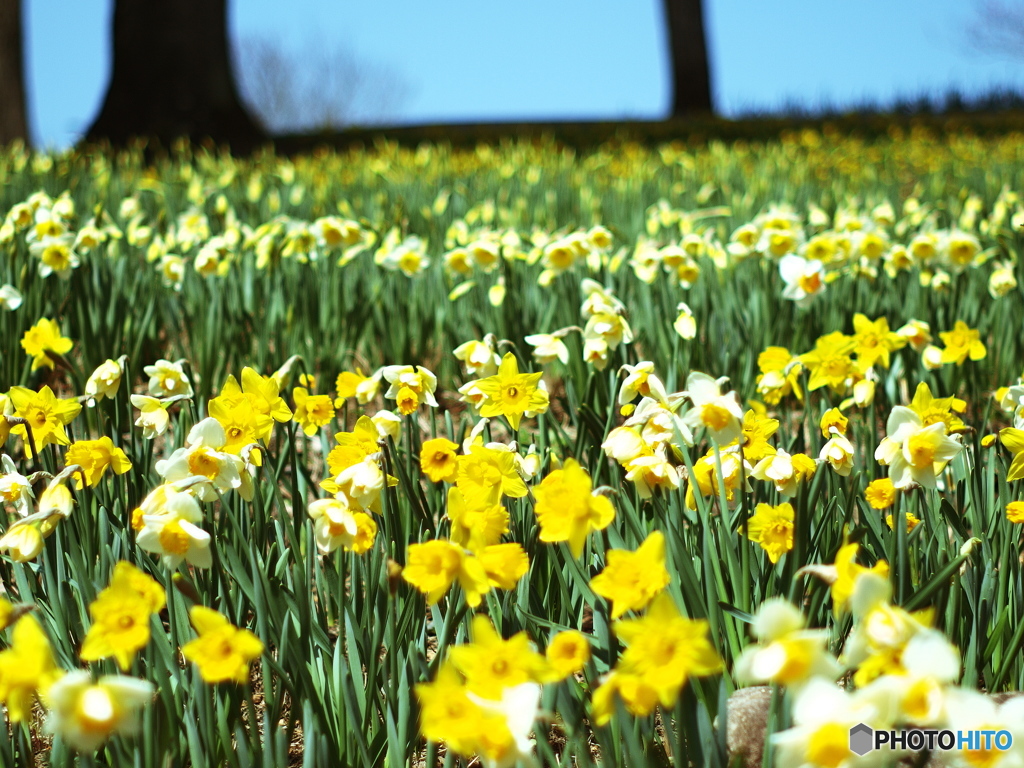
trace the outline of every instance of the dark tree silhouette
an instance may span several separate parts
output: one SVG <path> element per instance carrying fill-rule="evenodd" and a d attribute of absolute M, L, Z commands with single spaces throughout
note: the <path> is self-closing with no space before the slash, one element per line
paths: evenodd
<path fill-rule="evenodd" d="M 712 109 L 709 66 L 703 19 L 702 0 L 664 0 L 666 24 L 671 62 L 672 86 L 672 98 L 671 115 L 676 116 L 698 113 L 710 113 Z"/>
<path fill-rule="evenodd" d="M 21 0 L 0 0 L 0 147 L 16 139 L 28 140 L 24 79 L 21 9 Z"/>
<path fill-rule="evenodd" d="M 86 135 L 87 140 L 106 139 L 120 145 L 133 136 L 152 137 L 166 143 L 180 137 L 228 142 L 234 151 L 250 151 L 266 137 L 240 102 L 230 64 L 226 16 L 226 0 L 116 0 L 113 17 L 113 61 L 111 81 L 100 113 Z"/>

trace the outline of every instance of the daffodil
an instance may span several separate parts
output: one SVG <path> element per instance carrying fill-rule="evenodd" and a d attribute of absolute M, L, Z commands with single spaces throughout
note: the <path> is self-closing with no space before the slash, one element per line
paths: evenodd
<path fill-rule="evenodd" d="M 776 750 L 775 764 L 781 768 L 797 768 L 801 766 L 814 766 L 818 768 L 837 768 L 854 765 L 857 757 L 850 748 L 850 729 L 861 723 L 876 728 L 885 728 L 892 724 L 878 720 L 878 710 L 869 699 L 848 692 L 826 678 L 820 677 L 811 680 L 802 687 L 793 704 L 792 727 L 769 736 L 769 742 Z"/>
<path fill-rule="evenodd" d="M 292 390 L 295 404 L 294 421 L 300 425 L 306 435 L 311 436 L 315 435 L 319 429 L 330 424 L 335 419 L 335 412 L 332 400 L 328 395 L 311 395 L 305 387 L 297 387 Z"/>
<path fill-rule="evenodd" d="M 940 398 L 934 397 L 929 386 L 926 382 L 920 382 L 908 407 L 918 415 L 923 426 L 929 426 L 935 423 L 940 422 L 944 424 L 948 433 L 956 433 L 966 431 L 966 426 L 957 414 L 963 412 L 967 405 L 965 401 L 955 397 Z"/>
<path fill-rule="evenodd" d="M 556 634 L 548 644 L 545 653 L 548 663 L 557 679 L 562 679 L 581 672 L 591 657 L 590 644 L 584 635 L 575 630 L 565 630 Z"/>
<path fill-rule="evenodd" d="M 703 620 L 692 620 L 682 616 L 667 592 L 662 591 L 653 601 L 642 618 L 616 621 L 614 625 L 615 634 L 627 645 L 609 679 L 595 692 L 593 701 L 595 721 L 599 725 L 609 721 L 613 709 L 612 692 L 619 692 L 632 713 L 642 716 L 648 715 L 658 703 L 665 707 L 672 707 L 688 678 L 714 674 L 722 669 L 722 661 L 708 638 L 708 623 Z M 602 694 L 605 685 L 612 686 Z"/>
<path fill-rule="evenodd" d="M 1024 430 L 1013 427 L 1004 429 L 999 432 L 999 438 L 1003 445 L 1014 455 L 1006 477 L 1008 483 L 1024 477 Z"/>
<path fill-rule="evenodd" d="M 235 627 L 221 613 L 197 604 L 190 609 L 189 615 L 198 637 L 182 646 L 181 651 L 185 659 L 195 663 L 203 680 L 208 683 L 228 682 L 245 683 L 249 681 L 249 665 L 263 653 L 264 647 L 258 637 L 248 630 Z"/>
<path fill-rule="evenodd" d="M 175 490 L 168 486 L 161 491 L 160 495 L 141 507 L 143 512 L 140 516 L 137 543 L 143 550 L 161 555 L 164 566 L 174 570 L 183 560 L 197 567 L 204 568 L 212 566 L 212 555 L 210 551 L 211 534 L 198 527 L 202 520 L 202 514 L 198 504 L 190 493 Z"/>
<path fill-rule="evenodd" d="M 755 514 L 747 521 L 746 534 L 751 541 L 756 542 L 764 549 L 772 563 L 777 563 L 783 554 L 792 550 L 794 543 L 794 524 L 795 514 L 791 504 L 783 503 L 776 506 L 760 503 L 755 509 Z"/>
<path fill-rule="evenodd" d="M 661 402 L 666 402 L 669 396 L 663 384 L 654 372 L 655 368 L 654 363 L 647 361 L 642 361 L 635 366 L 625 365 L 621 368 L 628 374 L 621 384 L 617 398 L 620 406 L 631 402 L 638 396 L 652 398 Z"/>
<path fill-rule="evenodd" d="M 533 357 L 540 365 L 548 364 L 557 359 L 561 361 L 563 365 L 568 364 L 569 356 L 569 350 L 562 339 L 564 334 L 554 333 L 556 334 L 535 334 L 524 337 L 524 341 L 533 347 Z"/>
<path fill-rule="evenodd" d="M 854 344 L 854 351 L 857 356 L 857 363 L 862 373 L 877 363 L 883 368 L 889 368 L 890 353 L 904 346 L 908 340 L 897 333 L 890 332 L 886 318 L 880 317 L 873 321 L 860 313 L 856 313 L 853 318 L 854 330 L 853 340 Z"/>
<path fill-rule="evenodd" d="M 669 584 L 670 578 L 665 566 L 665 536 L 659 531 L 653 531 L 635 551 L 611 549 L 606 554 L 607 565 L 600 573 L 592 578 L 590 584 L 595 593 L 612 603 L 611 619 L 617 619 L 629 610 L 641 610 L 663 589 Z"/>
<path fill-rule="evenodd" d="M 946 435 L 946 424 L 940 421 L 925 427 L 918 415 L 910 409 L 902 406 L 895 406 L 887 422 L 887 435 L 876 450 L 875 457 L 879 462 L 890 466 L 889 476 L 896 489 L 904 489 L 916 484 L 926 488 L 935 488 L 937 476 L 949 461 L 963 450 L 962 444 Z"/>
<path fill-rule="evenodd" d="M 673 328 L 679 336 L 685 340 L 691 340 L 696 337 L 697 327 L 693 312 L 687 304 L 680 302 L 677 306 L 678 315 L 673 324 Z"/>
<path fill-rule="evenodd" d="M 363 511 L 351 508 L 337 498 L 315 500 L 309 505 L 308 512 L 310 517 L 314 522 L 314 533 L 319 551 L 323 554 L 328 554 L 339 547 L 360 554 L 367 551 L 372 545 L 377 533 L 377 525 L 370 515 Z"/>
<path fill-rule="evenodd" d="M 1006 517 L 1010 522 L 1018 524 L 1024 523 L 1024 502 L 1020 501 L 1012 501 L 1007 504 L 1005 509 Z"/>
<path fill-rule="evenodd" d="M 104 436 L 96 440 L 75 442 L 70 445 L 64 458 L 68 465 L 76 464 L 81 467 L 88 487 L 97 486 L 108 468 L 118 475 L 124 474 L 132 468 L 132 464 L 122 449 L 114 445 L 110 437 Z M 81 489 L 83 484 L 81 476 L 75 474 L 76 487 Z"/>
<path fill-rule="evenodd" d="M 624 463 L 623 467 L 627 470 L 626 479 L 633 482 L 641 498 L 651 498 L 657 489 L 661 489 L 667 492 L 676 490 L 680 485 L 681 479 L 680 470 L 667 459 L 664 446 L 659 446 L 652 451 L 636 457 Z"/>
<path fill-rule="evenodd" d="M 143 367 L 144 372 L 149 378 L 148 389 L 151 396 L 161 398 L 182 395 L 190 397 L 194 394 L 192 386 L 184 370 L 181 362 L 172 363 L 166 360 L 158 360 L 155 364 Z"/>
<path fill-rule="evenodd" d="M 773 482 L 780 494 L 791 497 L 797 494 L 800 483 L 804 482 L 814 475 L 818 464 L 804 453 L 790 454 L 784 450 L 780 449 L 774 453 L 765 457 L 754 466 L 750 473 L 751 476 L 760 480 Z"/>
<path fill-rule="evenodd" d="M 452 482 L 457 475 L 457 444 L 445 438 L 436 438 L 423 442 L 420 453 L 420 463 L 421 471 L 433 482 Z"/>
<path fill-rule="evenodd" d="M 486 699 L 471 693 L 451 662 L 446 660 L 441 666 L 434 682 L 417 684 L 415 691 L 421 709 L 420 732 L 427 739 L 444 742 L 449 750 L 467 757 L 475 755 L 481 758 L 485 768 L 510 768 L 522 760 L 528 760 L 533 747 L 529 736 L 539 705 L 540 685 L 529 682 L 504 688 L 498 699 Z"/>
<path fill-rule="evenodd" d="M 464 675 L 470 692 L 485 699 L 500 699 L 502 690 L 526 682 L 543 683 L 552 677 L 552 671 L 546 659 L 534 650 L 526 632 L 520 632 L 505 640 L 498 634 L 489 618 L 483 615 L 478 615 L 473 618 L 470 635 L 470 643 L 451 647 L 449 658 L 454 666 Z"/>
<path fill-rule="evenodd" d="M 195 477 L 205 480 L 196 486 L 196 494 L 204 501 L 215 501 L 220 493 L 236 490 L 245 498 L 252 498 L 252 482 L 241 457 L 223 451 L 226 441 L 225 431 L 219 422 L 211 417 L 194 424 L 186 439 L 186 445 L 174 451 L 168 458 L 156 462 L 156 471 L 166 482 L 173 483 Z"/>
<path fill-rule="evenodd" d="M 806 620 L 802 613 L 789 602 L 775 597 L 762 603 L 754 618 L 753 631 L 759 642 L 744 649 L 734 665 L 734 675 L 742 682 L 773 683 L 797 688 L 815 677 L 835 679 L 841 675 L 842 667 L 828 651 L 829 634 L 827 630 L 810 630 L 806 628 Z"/>
<path fill-rule="evenodd" d="M 364 375 L 361 369 L 356 368 L 355 372 L 342 372 L 337 377 L 335 387 L 338 396 L 334 403 L 335 408 L 341 408 L 345 400 L 355 397 L 358 403 L 364 405 L 374 399 L 379 391 L 380 377 L 380 372 L 369 377 Z"/>
<path fill-rule="evenodd" d="M 54 359 L 49 353 L 56 355 L 66 355 L 71 349 L 74 343 L 69 339 L 62 336 L 59 324 L 52 320 L 42 317 L 36 324 L 26 331 L 21 341 L 21 346 L 28 355 L 32 357 L 32 372 L 43 367 L 54 369 Z"/>
<path fill-rule="evenodd" d="M 134 394 L 129 397 L 132 405 L 140 411 L 139 417 L 135 422 L 135 426 L 142 427 L 144 439 L 151 439 L 164 433 L 169 425 L 169 415 L 167 411 L 167 404 L 156 398 L 143 395 Z"/>
<path fill-rule="evenodd" d="M 156 689 L 152 682 L 124 676 L 104 676 L 94 683 L 89 672 L 80 670 L 67 674 L 48 689 L 46 697 L 51 709 L 46 724 L 47 732 L 59 736 L 65 743 L 82 752 L 96 751 L 111 735 L 133 736 L 140 727 L 140 711 L 152 698 Z"/>
<path fill-rule="evenodd" d="M 724 489 L 727 503 L 732 503 L 735 498 L 735 491 L 741 488 L 749 492 L 749 478 L 753 472 L 753 468 L 743 456 L 738 445 L 733 445 L 718 451 L 711 449 L 693 464 L 693 470 L 686 491 L 685 502 L 690 509 L 697 509 L 696 496 L 697 491 L 703 496 L 716 495 L 720 492 L 719 481 Z M 720 474 L 718 470 L 719 464 L 721 468 Z M 762 461 L 773 458 L 770 456 Z"/>
<path fill-rule="evenodd" d="M 434 396 L 437 384 L 437 380 L 433 373 L 421 366 L 401 365 L 385 366 L 381 372 L 383 376 L 391 385 L 385 393 L 386 398 L 395 400 L 399 411 L 402 415 L 407 416 L 414 412 L 420 405 L 425 404 L 431 407 L 437 407 L 437 402 Z"/>
<path fill-rule="evenodd" d="M 93 371 L 86 383 L 85 393 L 88 397 L 87 404 L 91 407 L 105 398 L 113 398 L 118 390 L 123 372 L 121 359 L 117 361 L 108 359 Z"/>
<path fill-rule="evenodd" d="M 439 539 L 423 543 L 410 545 L 407 552 L 407 561 L 401 575 L 411 585 L 425 594 L 428 604 L 436 604 L 448 590 L 453 582 L 458 580 L 465 593 L 467 603 L 472 607 L 479 605 L 483 596 L 491 589 L 488 578 L 481 563 L 460 546 L 448 540 Z"/>
<path fill-rule="evenodd" d="M 800 400 L 804 397 L 800 382 L 800 375 L 803 369 L 799 358 L 793 355 L 784 347 L 771 346 L 765 349 L 758 357 L 758 366 L 761 372 L 757 379 L 757 391 L 769 405 L 778 404 L 782 398 L 792 393 Z"/>
<path fill-rule="evenodd" d="M 9 311 L 13 311 L 19 308 L 23 301 L 23 295 L 13 286 L 8 284 L 0 285 L 0 309 L 5 309 Z"/>
<path fill-rule="evenodd" d="M 113 656 L 122 670 L 127 671 L 136 652 L 144 648 L 150 638 L 150 617 L 161 610 L 166 602 L 164 590 L 156 581 L 129 563 L 121 560 L 116 566 L 110 585 L 100 592 L 96 599 L 90 604 L 89 611 L 93 622 L 82 645 L 79 657 L 85 662 Z"/>
<path fill-rule="evenodd" d="M 49 444 L 70 445 L 70 440 L 64 429 L 82 410 L 82 406 L 74 400 L 58 399 L 49 387 L 44 385 L 37 393 L 22 387 L 12 387 L 8 395 L 14 407 L 14 415 L 24 419 L 28 424 L 17 424 L 10 429 L 11 433 L 24 438 L 26 455 L 31 458 L 34 450 L 40 451 Z M 31 439 L 27 436 L 30 428 Z"/>
<path fill-rule="evenodd" d="M 494 336 L 487 336 L 483 341 L 473 340 L 463 343 L 453 350 L 454 356 L 463 363 L 467 373 L 472 376 L 488 377 L 497 374 L 501 363 L 501 359 L 494 350 Z"/>
<path fill-rule="evenodd" d="M 855 341 L 840 332 L 832 332 L 817 339 L 815 349 L 800 356 L 800 360 L 810 373 L 808 389 L 812 391 L 826 385 L 837 394 L 845 394 L 858 370 L 849 354 L 855 349 Z"/>
<path fill-rule="evenodd" d="M 776 452 L 776 448 L 770 444 L 769 439 L 775 434 L 779 427 L 779 421 L 760 414 L 753 409 L 749 409 L 744 414 L 741 427 L 742 433 L 739 439 L 745 460 L 756 462 Z"/>
<path fill-rule="evenodd" d="M 538 386 L 543 373 L 519 373 L 518 363 L 514 354 L 508 352 L 502 359 L 496 375 L 477 381 L 475 386 L 486 398 L 480 406 L 480 415 L 489 418 L 499 415 L 505 416 L 514 430 L 518 430 L 521 417 L 527 413 L 542 413 L 548 410 L 548 393 Z"/>
<path fill-rule="evenodd" d="M 943 364 L 954 363 L 961 366 L 969 356 L 972 361 L 984 359 L 987 353 L 978 330 L 972 329 L 963 321 L 957 320 L 952 331 L 939 333 L 945 347 L 942 351 L 941 360 Z"/>
<path fill-rule="evenodd" d="M 456 483 L 470 504 L 497 504 L 503 496 L 518 498 L 526 495 L 528 490 L 518 472 L 515 457 L 513 452 L 472 444 L 467 455 L 460 455 L 457 460 L 458 464 Z"/>
<path fill-rule="evenodd" d="M 451 540 L 472 552 L 477 552 L 491 545 L 497 544 L 503 535 L 509 531 L 509 513 L 500 503 L 490 504 L 469 504 L 459 487 L 451 487 L 448 492 L 447 516 L 451 525 Z"/>
<path fill-rule="evenodd" d="M 845 435 L 840 434 L 836 428 L 832 427 L 832 434 L 819 453 L 819 461 L 827 462 L 838 475 L 845 477 L 850 475 L 854 465 L 855 453 L 854 446 Z"/>
<path fill-rule="evenodd" d="M 856 564 L 856 558 L 859 551 L 859 545 L 855 543 L 843 545 L 837 552 L 833 566 L 828 567 L 827 579 L 831 582 L 831 593 L 834 611 L 837 615 L 848 609 L 850 601 L 859 580 L 866 576 L 876 579 L 884 579 L 888 577 L 889 569 L 888 564 L 884 561 L 877 561 L 870 569 Z"/>
<path fill-rule="evenodd" d="M 11 642 L 7 649 L 0 652 L 0 703 L 6 704 L 8 721 L 17 723 L 31 719 L 33 702 L 37 694 L 44 694 L 63 674 L 56 664 L 50 643 L 38 620 L 29 613 L 17 620 L 11 632 Z"/>
<path fill-rule="evenodd" d="M 379 456 L 375 454 L 342 470 L 336 477 L 327 479 L 321 482 L 321 487 L 358 509 L 380 513 L 380 496 L 386 484 L 397 485 L 397 479 L 384 475 L 379 463 Z"/>
<path fill-rule="evenodd" d="M 883 510 L 892 506 L 895 502 L 897 491 L 892 481 L 888 478 L 880 478 L 869 483 L 864 493 L 865 499 L 872 508 L 878 510 Z"/>
<path fill-rule="evenodd" d="M 605 529 L 615 517 L 615 510 L 608 498 L 592 491 L 591 477 L 574 459 L 568 459 L 561 469 L 553 470 L 535 489 L 536 502 L 535 511 L 540 529 L 539 539 L 544 542 L 567 542 L 574 558 L 580 558 L 587 537 L 592 531 Z"/>
<path fill-rule="evenodd" d="M 31 514 L 34 492 L 28 478 L 17 471 L 17 467 L 9 456 L 4 454 L 0 456 L 0 466 L 4 472 L 0 476 L 0 504 L 12 506 L 19 516 L 25 517 Z"/>
<path fill-rule="evenodd" d="M 809 260 L 795 254 L 790 253 L 779 260 L 779 273 L 786 286 L 782 294 L 784 298 L 794 301 L 800 307 L 808 306 L 815 296 L 823 292 L 826 286 L 823 266 L 821 261 L 814 259 Z M 791 242 L 786 238 L 785 243 Z"/>
<path fill-rule="evenodd" d="M 706 374 L 694 371 L 687 378 L 685 393 L 691 401 L 692 407 L 683 417 L 683 421 L 692 431 L 703 426 L 717 443 L 724 446 L 737 438 L 741 431 L 742 410 L 734 392 L 722 394 L 719 381 Z"/>

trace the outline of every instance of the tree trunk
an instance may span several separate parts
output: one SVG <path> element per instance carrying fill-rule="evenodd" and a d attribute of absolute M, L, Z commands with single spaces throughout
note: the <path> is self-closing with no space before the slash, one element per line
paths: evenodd
<path fill-rule="evenodd" d="M 106 139 L 121 145 L 134 136 L 155 138 L 166 144 L 182 136 L 197 140 L 209 137 L 219 143 L 228 142 L 235 151 L 247 152 L 254 148 L 266 137 L 241 104 L 231 70 L 227 37 L 226 0 L 115 0 L 113 23 L 113 63 L 111 80 L 101 112 L 87 133 L 87 140 Z"/>
<path fill-rule="evenodd" d="M 5 145 L 16 139 L 28 141 L 24 78 L 21 9 L 21 0 L 0 0 L 0 147 Z"/>
<path fill-rule="evenodd" d="M 712 106 L 709 69 L 702 10 L 702 0 L 664 0 L 667 30 L 672 69 L 672 116 L 696 113 L 708 113 L 712 111 Z"/>

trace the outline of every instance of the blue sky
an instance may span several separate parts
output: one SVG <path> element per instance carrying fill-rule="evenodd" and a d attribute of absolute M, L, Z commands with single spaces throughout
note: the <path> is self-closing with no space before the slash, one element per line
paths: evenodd
<path fill-rule="evenodd" d="M 404 94 L 391 107 L 391 117 L 398 123 L 488 120 L 582 118 L 658 118 L 668 105 L 667 52 L 663 39 L 661 0 L 518 0 L 514 3 L 482 3 L 477 0 L 378 0 L 356 3 L 349 0 L 228 0 L 232 40 L 272 39 L 299 60 L 305 50 L 343 47 L 372 70 L 386 72 Z M 976 0 L 858 0 L 854 3 L 814 0 L 704 0 L 716 105 L 724 115 L 791 104 L 847 104 L 945 92 L 951 88 L 971 93 L 1008 85 L 1024 92 L 1024 52 L 1017 61 L 988 54 L 971 41 L 968 30 Z M 109 75 L 109 26 L 113 0 L 24 0 L 27 26 L 27 70 L 31 132 L 37 144 L 66 147 L 83 132 L 98 109 Z"/>

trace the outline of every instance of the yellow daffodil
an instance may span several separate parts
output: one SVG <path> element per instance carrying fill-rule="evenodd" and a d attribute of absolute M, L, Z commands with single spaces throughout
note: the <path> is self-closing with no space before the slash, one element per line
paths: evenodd
<path fill-rule="evenodd" d="M 985 346 L 981 340 L 979 331 L 968 326 L 963 321 L 957 320 L 952 331 L 939 333 L 945 346 L 941 355 L 942 364 L 954 363 L 961 366 L 969 356 L 972 361 L 984 359 L 987 353 Z"/>
<path fill-rule="evenodd" d="M 574 559 L 581 556 L 586 538 L 592 531 L 605 529 L 615 517 L 615 510 L 608 498 L 592 491 L 591 477 L 574 459 L 568 459 L 561 469 L 553 470 L 535 489 L 536 502 L 535 511 L 540 529 L 540 540 L 546 542 L 567 542 Z"/>
<path fill-rule="evenodd" d="M 817 339 L 815 349 L 800 356 L 800 360 L 811 374 L 807 389 L 813 391 L 826 385 L 837 394 L 845 394 L 850 385 L 852 377 L 857 373 L 857 368 L 849 355 L 854 350 L 856 342 L 840 332 L 832 332 Z"/>
<path fill-rule="evenodd" d="M 31 458 L 33 446 L 39 452 L 48 444 L 69 445 L 70 441 L 64 429 L 82 410 L 82 406 L 74 400 L 58 399 L 49 387 L 44 385 L 37 393 L 22 387 L 12 387 L 8 395 L 14 407 L 14 416 L 26 419 L 27 425 L 16 424 L 11 429 L 11 433 L 22 437 L 25 441 L 26 455 Z M 27 436 L 27 429 L 31 429 L 31 442 Z"/>
<path fill-rule="evenodd" d="M 794 524 L 795 514 L 791 504 L 785 503 L 774 506 L 762 503 L 756 506 L 755 513 L 747 522 L 747 535 L 750 540 L 759 544 L 765 551 L 773 564 L 778 562 L 782 555 L 792 550 L 794 543 Z"/>
<path fill-rule="evenodd" d="M 327 395 L 310 395 L 307 389 L 303 387 L 295 387 L 292 392 L 295 408 L 293 419 L 302 429 L 307 436 L 314 436 L 319 429 L 332 423 L 336 415 L 332 399 Z"/>
<path fill-rule="evenodd" d="M 54 360 L 49 353 L 56 355 L 66 355 L 71 349 L 74 343 L 69 339 L 62 336 L 59 324 L 52 320 L 43 317 L 36 324 L 26 331 L 21 341 L 21 346 L 28 355 L 32 357 L 32 371 L 45 367 L 54 369 Z"/>
<path fill-rule="evenodd" d="M 335 387 L 338 396 L 334 403 L 335 408 L 341 408 L 345 400 L 355 397 L 358 403 L 364 405 L 370 402 L 377 394 L 379 390 L 380 374 L 368 377 L 363 374 L 361 369 L 357 368 L 355 372 L 342 372 L 337 377 Z"/>
<path fill-rule="evenodd" d="M 249 679 L 249 665 L 263 653 L 264 645 L 250 630 L 236 628 L 223 615 L 212 609 L 197 605 L 190 609 L 189 614 L 193 625 L 199 636 L 181 647 L 182 654 L 186 660 L 195 663 L 203 680 L 208 683 L 229 682 L 246 683 Z"/>
<path fill-rule="evenodd" d="M 888 509 L 894 504 L 897 495 L 897 491 L 893 484 L 892 480 L 888 478 L 880 478 L 869 483 L 864 493 L 865 498 L 868 503 L 873 509 L 880 510 Z"/>
<path fill-rule="evenodd" d="M 451 647 L 449 658 L 452 663 L 465 677 L 470 692 L 486 699 L 499 699 L 503 689 L 527 682 L 544 683 L 554 675 L 546 659 L 534 650 L 526 632 L 520 632 L 505 640 L 498 634 L 489 618 L 483 615 L 476 615 L 471 624 L 470 643 Z"/>
<path fill-rule="evenodd" d="M 433 482 L 453 482 L 458 474 L 457 444 L 445 438 L 436 438 L 423 442 L 420 453 L 420 463 L 421 471 Z"/>
<path fill-rule="evenodd" d="M 603 571 L 591 579 L 591 587 L 596 594 L 612 602 L 611 619 L 617 619 L 629 610 L 639 611 L 643 608 L 663 589 L 669 584 L 670 578 L 665 566 L 665 536 L 659 531 L 653 531 L 635 551 L 610 549 L 606 554 L 607 564 Z"/>
<path fill-rule="evenodd" d="M 77 464 L 82 468 L 88 487 L 96 487 L 109 467 L 118 476 L 132 469 L 132 464 L 122 449 L 114 445 L 110 437 L 104 436 L 96 440 L 86 441 L 77 441 L 71 444 L 66 453 L 65 460 L 68 465 Z M 83 485 L 81 475 L 75 474 L 76 487 L 81 489 Z"/>
<path fill-rule="evenodd" d="M 410 584 L 425 594 L 428 604 L 436 604 L 448 590 L 454 581 L 458 580 L 466 595 L 466 603 L 475 608 L 490 588 L 489 580 L 482 564 L 460 546 L 450 541 L 441 539 L 408 546 L 407 561 L 401 576 Z"/>
<path fill-rule="evenodd" d="M 503 496 L 518 498 L 525 496 L 528 490 L 517 470 L 517 464 L 513 452 L 479 445 L 472 445 L 467 455 L 461 455 L 457 457 L 458 467 L 456 483 L 469 504 L 486 505 L 498 503 Z"/>
<path fill-rule="evenodd" d="M 27 614 L 18 619 L 13 628 L 9 647 L 0 653 L 0 703 L 6 704 L 8 721 L 17 723 L 31 718 L 34 697 L 38 694 L 46 692 L 63 674 L 56 664 L 50 643 L 39 622 L 33 615 Z"/>
<path fill-rule="evenodd" d="M 657 703 L 667 708 L 673 705 L 682 687 L 690 677 L 711 675 L 721 670 L 722 661 L 708 639 L 708 623 L 703 620 L 692 620 L 682 616 L 667 592 L 663 591 L 654 599 L 643 618 L 616 621 L 614 625 L 615 634 L 627 645 L 611 675 L 614 681 L 607 681 L 595 692 L 593 701 L 595 722 L 600 725 L 608 721 L 614 708 L 610 693 L 618 691 L 632 713 L 642 716 L 649 715 Z M 600 695 L 602 688 L 610 683 L 613 687 Z"/>
<path fill-rule="evenodd" d="M 793 393 L 799 401 L 804 397 L 800 382 L 800 375 L 803 369 L 799 358 L 793 355 L 784 347 L 771 346 L 765 349 L 758 357 L 758 366 L 761 372 L 757 379 L 757 390 L 768 405 L 777 405 L 783 397 Z"/>
<path fill-rule="evenodd" d="M 545 652 L 546 659 L 557 679 L 562 679 L 581 672 L 589 660 L 591 655 L 590 645 L 585 636 L 576 630 L 566 630 L 556 634 L 549 643 Z"/>
<path fill-rule="evenodd" d="M 889 368 L 890 353 L 904 346 L 907 340 L 902 336 L 896 333 L 890 332 L 886 318 L 880 317 L 873 321 L 860 313 L 856 313 L 853 318 L 854 330 L 853 340 L 854 344 L 854 351 L 857 356 L 857 364 L 861 372 L 865 372 L 877 363 L 883 368 Z"/>
<path fill-rule="evenodd" d="M 500 503 L 496 504 L 472 505 L 467 502 L 463 493 L 458 487 L 451 487 L 448 493 L 447 515 L 451 525 L 451 540 L 472 552 L 477 552 L 488 546 L 496 544 L 509 529 L 509 513 Z"/>
<path fill-rule="evenodd" d="M 544 413 L 548 407 L 548 393 L 538 386 L 543 373 L 519 373 L 518 363 L 514 354 L 508 353 L 502 358 L 497 375 L 476 381 L 476 387 L 486 398 L 480 406 L 480 414 L 488 419 L 501 414 L 506 417 L 513 429 L 517 430 L 522 416 L 527 413 Z"/>
<path fill-rule="evenodd" d="M 150 617 L 164 608 L 166 600 L 164 591 L 156 581 L 127 562 L 122 561 L 117 564 L 110 585 L 100 592 L 89 608 L 93 623 L 87 634 L 80 652 L 80 658 L 84 661 L 92 661 L 113 656 L 123 671 L 128 670 L 135 653 L 145 647 L 150 638 Z"/>

